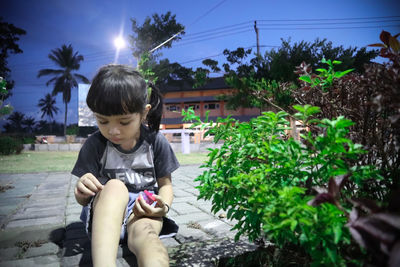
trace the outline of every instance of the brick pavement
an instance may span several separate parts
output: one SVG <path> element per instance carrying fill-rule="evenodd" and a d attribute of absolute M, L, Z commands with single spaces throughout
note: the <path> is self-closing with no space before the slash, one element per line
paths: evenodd
<path fill-rule="evenodd" d="M 74 199 L 73 188 L 77 179 L 68 173 L 40 173 L 36 174 L 0 174 L 0 183 L 6 191 L 0 193 L 0 266 L 91 266 L 90 242 L 85 234 L 83 225 L 79 220 L 81 207 Z M 173 238 L 162 239 L 169 251 L 171 266 L 214 266 L 220 257 L 234 256 L 257 248 L 243 239 L 234 243 L 233 238 L 235 233 L 230 230 L 234 223 L 211 213 L 211 202 L 197 199 L 198 194 L 194 180 L 203 170 L 197 165 L 183 166 L 172 174 L 175 198 L 169 214 L 177 223 L 180 228 L 178 234 Z M 136 266 L 136 258 L 123 244 L 118 250 L 117 266 Z"/>

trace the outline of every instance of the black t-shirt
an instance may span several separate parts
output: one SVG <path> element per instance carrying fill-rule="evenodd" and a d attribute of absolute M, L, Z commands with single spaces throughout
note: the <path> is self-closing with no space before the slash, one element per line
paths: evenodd
<path fill-rule="evenodd" d="M 178 168 L 179 164 L 171 147 L 165 137 L 159 131 L 158 133 L 150 132 L 148 128 L 142 125 L 141 130 L 140 138 L 135 147 L 128 151 L 123 150 L 120 146 L 114 144 L 109 141 L 98 131 L 89 137 L 81 148 L 77 161 L 72 171 L 73 175 L 80 177 L 87 173 L 92 173 L 103 185 L 110 179 L 118 179 L 124 182 L 130 192 L 137 193 L 146 189 L 151 190 L 158 191 L 157 179 L 170 174 Z"/>

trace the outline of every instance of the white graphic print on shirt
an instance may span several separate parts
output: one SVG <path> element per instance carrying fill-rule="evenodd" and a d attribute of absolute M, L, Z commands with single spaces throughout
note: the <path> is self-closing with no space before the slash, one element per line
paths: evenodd
<path fill-rule="evenodd" d="M 131 153 L 121 153 L 112 143 L 108 142 L 101 161 L 102 169 L 101 174 L 104 178 L 113 179 L 118 179 L 124 182 L 130 192 L 137 192 L 142 191 L 145 189 L 152 189 L 158 186 L 156 184 L 152 147 L 148 142 L 144 140 L 138 149 Z"/>

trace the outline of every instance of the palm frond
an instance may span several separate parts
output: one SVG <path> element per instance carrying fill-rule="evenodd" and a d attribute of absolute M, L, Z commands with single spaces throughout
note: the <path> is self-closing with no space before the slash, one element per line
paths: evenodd
<path fill-rule="evenodd" d="M 43 69 L 41 70 L 40 70 L 37 76 L 38 78 L 42 76 L 51 75 L 58 75 L 63 73 L 65 71 L 63 70 L 47 69 Z"/>

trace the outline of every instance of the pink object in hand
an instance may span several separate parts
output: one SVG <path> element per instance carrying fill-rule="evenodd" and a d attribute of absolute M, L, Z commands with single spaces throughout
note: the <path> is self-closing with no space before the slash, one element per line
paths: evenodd
<path fill-rule="evenodd" d="M 144 199 L 147 204 L 152 205 L 155 201 L 156 203 L 156 200 L 152 193 L 151 193 L 146 190 L 144 190 L 144 194 L 142 194 L 143 199 Z"/>

